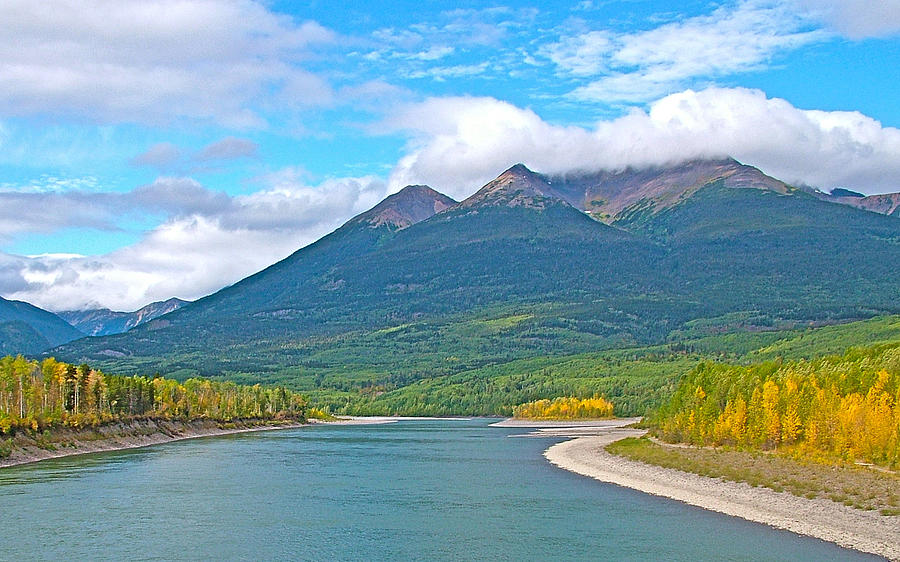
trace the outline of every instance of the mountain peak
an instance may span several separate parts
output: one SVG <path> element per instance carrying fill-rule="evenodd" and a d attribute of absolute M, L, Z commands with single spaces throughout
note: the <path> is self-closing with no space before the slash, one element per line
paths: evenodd
<path fill-rule="evenodd" d="M 542 209 L 551 201 L 563 201 L 562 197 L 555 191 L 547 177 L 532 171 L 523 164 L 518 163 L 508 169 L 460 204 L 460 208 L 468 208 L 498 206 L 507 206 L 514 207 L 518 206 Z"/>
<path fill-rule="evenodd" d="M 518 176 L 538 175 L 522 163 L 517 163 L 505 171 L 501 176 L 507 174 Z"/>
<path fill-rule="evenodd" d="M 377 228 L 385 225 L 394 230 L 400 230 L 426 219 L 447 208 L 456 204 L 456 201 L 424 185 L 409 185 L 398 192 L 389 196 L 373 208 L 352 219 L 347 224 L 363 224 L 371 228 Z"/>

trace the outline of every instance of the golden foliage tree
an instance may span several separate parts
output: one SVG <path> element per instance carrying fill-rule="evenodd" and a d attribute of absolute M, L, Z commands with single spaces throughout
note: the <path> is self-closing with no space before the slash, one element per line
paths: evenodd
<path fill-rule="evenodd" d="M 783 443 L 803 454 L 861 460 L 892 466 L 900 466 L 900 343 L 867 349 L 852 350 L 843 356 L 787 363 L 769 363 L 745 366 L 705 363 L 697 367 L 681 381 L 670 403 L 660 409 L 656 421 L 659 431 L 664 438 L 702 445 L 731 445 L 750 448 L 771 448 Z"/>

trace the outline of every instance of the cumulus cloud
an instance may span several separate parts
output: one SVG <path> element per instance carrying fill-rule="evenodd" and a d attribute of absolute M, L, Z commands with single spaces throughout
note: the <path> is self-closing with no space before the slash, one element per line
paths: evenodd
<path fill-rule="evenodd" d="M 132 122 L 158 124 L 186 118 L 240 127 L 260 126 L 265 118 L 255 109 L 262 100 L 282 96 L 287 88 L 292 99 L 300 97 L 310 104 L 330 103 L 331 90 L 323 79 L 302 67 L 312 48 L 334 41 L 334 34 L 315 22 L 300 22 L 269 11 L 263 3 L 250 0 L 65 0 L 47 3 L 24 0 L 6 0 L 0 20 L 0 116 L 63 116 L 100 122 Z"/>
<path fill-rule="evenodd" d="M 176 296 L 189 299 L 198 298 L 258 271 L 333 230 L 352 216 L 373 206 L 386 195 L 386 183 L 374 177 L 329 179 L 314 187 L 300 182 L 296 173 L 288 172 L 259 179 L 268 186 L 255 194 L 232 197 L 208 190 L 192 180 L 181 178 L 164 178 L 152 184 L 104 201 L 95 199 L 84 208 L 113 220 L 115 210 L 140 208 L 144 210 L 164 209 L 170 217 L 135 244 L 101 256 L 46 255 L 26 257 L 0 253 L 0 294 L 6 297 L 24 300 L 54 311 L 101 306 L 119 310 L 134 310 L 149 302 Z M 58 211 L 64 215 L 65 206 L 79 199 L 72 194 L 58 194 Z M 81 215 L 73 213 L 56 222 L 72 222 Z"/>
<path fill-rule="evenodd" d="M 64 192 L 24 191 L 2 191 L 0 195 L 0 243 L 9 243 L 17 234 L 28 233 L 50 233 L 61 229 L 86 226 L 98 230 L 116 230 L 117 216 L 122 209 L 119 196 L 115 194 L 78 191 Z"/>
<path fill-rule="evenodd" d="M 513 163 L 523 162 L 538 171 L 549 173 L 658 165 L 692 158 L 732 156 L 785 181 L 827 188 L 843 186 L 865 193 L 900 191 L 900 130 L 886 126 L 858 112 L 829 112 L 798 109 L 783 99 L 769 98 L 759 90 L 712 88 L 701 91 L 689 90 L 665 97 L 651 104 L 648 111 L 636 109 L 617 119 L 599 122 L 592 128 L 556 126 L 545 121 L 533 111 L 491 98 L 433 98 L 405 108 L 384 123 L 385 130 L 407 130 L 412 136 L 407 153 L 398 163 L 390 177 L 392 191 L 407 184 L 426 183 L 455 197 L 465 197 Z"/>
<path fill-rule="evenodd" d="M 234 203 L 233 199 L 223 192 L 218 192 L 207 189 L 198 182 L 190 178 L 170 177 L 162 177 L 149 184 L 139 187 L 121 196 L 122 204 L 136 210 L 151 211 L 162 211 L 171 216 L 179 216 L 200 215 L 213 216 L 229 211 Z"/>
<path fill-rule="evenodd" d="M 231 211 L 236 201 L 224 193 L 209 190 L 191 178 L 161 177 L 152 183 L 138 187 L 127 193 L 77 190 L 53 191 L 0 191 L 0 242 L 9 242 L 18 234 L 31 232 L 50 233 L 64 229 L 77 227 L 111 231 L 120 230 L 122 221 L 137 215 L 162 214 L 168 217 L 182 217 L 197 214 L 212 216 Z"/>
<path fill-rule="evenodd" d="M 884 37 L 900 33 L 900 0 L 800 0 L 800 6 L 824 21 L 831 27 L 851 39 L 862 39 L 870 37 Z"/>
<path fill-rule="evenodd" d="M 760 69 L 779 53 L 826 38 L 828 34 L 810 27 L 810 21 L 786 3 L 764 0 L 746 0 L 734 6 L 721 6 L 709 14 L 664 24 L 652 29 L 633 32 L 618 32 L 604 29 L 583 31 L 562 36 L 559 41 L 543 46 L 538 53 L 554 62 L 561 74 L 591 80 L 572 91 L 570 95 L 578 100 L 616 102 L 644 102 L 681 89 L 695 80 L 726 76 Z"/>

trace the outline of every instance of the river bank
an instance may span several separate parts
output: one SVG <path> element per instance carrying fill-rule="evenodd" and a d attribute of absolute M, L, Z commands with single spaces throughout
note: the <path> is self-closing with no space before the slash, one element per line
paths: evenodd
<path fill-rule="evenodd" d="M 80 429 L 58 428 L 47 436 L 18 435 L 12 438 L 12 450 L 8 457 L 0 459 L 0 468 L 38 462 L 44 460 L 83 454 L 136 448 L 189 439 L 250 432 L 301 427 L 305 424 L 290 420 L 243 420 L 225 423 L 209 420 L 185 421 L 144 419 L 113 423 L 101 426 Z"/>
<path fill-rule="evenodd" d="M 342 425 L 367 425 L 388 424 L 415 418 L 381 416 L 377 417 L 353 416 L 343 416 L 327 420 L 310 419 L 305 423 L 288 420 L 242 420 L 225 423 L 211 420 L 196 420 L 188 422 L 173 420 L 134 420 L 81 429 L 56 428 L 49 437 L 21 434 L 14 437 L 11 455 L 0 459 L 0 468 L 32 463 L 50 459 L 85 454 L 137 448 L 183 440 L 241 433 L 297 428 L 317 424 Z"/>
<path fill-rule="evenodd" d="M 808 499 L 747 484 L 721 480 L 629 460 L 609 453 L 604 449 L 608 444 L 626 437 L 643 435 L 643 430 L 617 428 L 610 432 L 597 431 L 595 435 L 583 436 L 551 446 L 543 455 L 553 464 L 561 468 L 605 482 L 676 500 L 699 507 L 835 543 L 841 546 L 886 557 L 893 560 L 900 560 L 900 520 L 870 511 L 862 511 L 825 499 Z"/>

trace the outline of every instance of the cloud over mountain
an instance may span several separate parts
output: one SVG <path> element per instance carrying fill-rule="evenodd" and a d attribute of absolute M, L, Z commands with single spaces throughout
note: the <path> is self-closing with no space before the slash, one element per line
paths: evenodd
<path fill-rule="evenodd" d="M 591 128 L 553 125 L 532 111 L 492 98 L 460 97 L 431 99 L 405 108 L 384 123 L 385 130 L 406 130 L 413 136 L 408 152 L 398 163 L 390 178 L 392 190 L 411 183 L 426 183 L 456 198 L 464 197 L 510 164 L 519 161 L 549 174 L 581 169 L 619 169 L 629 166 L 655 165 L 695 158 L 732 156 L 786 181 L 830 188 L 844 186 L 867 194 L 897 191 L 900 174 L 900 131 L 857 112 L 803 110 L 782 99 L 768 97 L 762 91 L 739 88 L 711 88 L 700 91 L 689 90 L 663 97 L 644 110 L 635 109 L 620 118 L 598 122 Z"/>
<path fill-rule="evenodd" d="M 302 170 L 288 168 L 257 178 L 258 191 L 240 196 L 210 189 L 189 177 L 163 177 L 125 193 L 71 191 L 61 192 L 0 192 L 0 239 L 10 240 L 25 232 L 51 232 L 67 228 L 120 229 L 123 216 L 158 216 L 162 218 L 135 244 L 101 256 L 5 256 L 8 275 L 0 276 L 0 293 L 53 309 L 75 308 L 93 303 L 125 310 L 174 296 L 193 299 L 256 271 L 314 240 L 408 184 L 427 184 L 461 200 L 511 164 L 519 161 L 546 173 L 659 165 L 695 158 L 732 156 L 785 181 L 830 189 L 841 186 L 865 193 L 899 191 L 895 178 L 900 177 L 900 132 L 857 112 L 829 112 L 801 109 L 755 90 L 712 88 L 701 91 L 688 90 L 655 101 L 646 111 L 637 109 L 619 118 L 598 122 L 591 128 L 550 124 L 533 111 L 491 98 L 461 97 L 433 98 L 407 106 L 382 123 L 382 131 L 409 135 L 408 147 L 385 181 L 373 176 L 334 178 L 309 186 Z M 236 151 L 222 151 L 234 157 L 250 144 Z"/>

